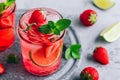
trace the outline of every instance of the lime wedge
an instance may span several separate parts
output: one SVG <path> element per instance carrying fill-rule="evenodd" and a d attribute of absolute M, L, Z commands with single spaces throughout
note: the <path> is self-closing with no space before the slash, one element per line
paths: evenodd
<path fill-rule="evenodd" d="M 112 42 L 116 40 L 120 37 L 120 22 L 116 23 L 112 25 L 111 26 L 106 28 L 100 35 L 102 37 L 108 42 Z"/>
<path fill-rule="evenodd" d="M 105 10 L 110 8 L 114 6 L 115 4 L 116 3 L 111 0 L 93 0 L 93 2 L 95 5 L 96 6 L 101 9 Z"/>

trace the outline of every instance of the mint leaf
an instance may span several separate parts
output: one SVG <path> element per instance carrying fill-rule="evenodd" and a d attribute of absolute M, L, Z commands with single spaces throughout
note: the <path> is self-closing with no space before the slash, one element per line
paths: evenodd
<path fill-rule="evenodd" d="M 71 49 L 69 47 L 65 52 L 65 57 L 68 61 L 71 57 Z"/>
<path fill-rule="evenodd" d="M 6 0 L 6 6 L 12 6 L 15 1 L 16 0 Z"/>
<path fill-rule="evenodd" d="M 48 21 L 48 25 L 53 29 L 56 27 L 54 22 L 52 21 Z"/>
<path fill-rule="evenodd" d="M 48 21 L 48 24 L 44 25 L 43 25 L 37 29 L 42 33 L 47 34 L 53 33 L 57 35 L 60 35 L 60 32 L 64 30 L 70 26 L 71 22 L 69 19 L 62 19 L 58 20 L 55 24 L 53 21 Z"/>
<path fill-rule="evenodd" d="M 55 25 L 56 25 L 57 29 L 60 29 L 58 30 L 62 31 L 69 27 L 71 23 L 72 22 L 68 19 L 61 19 L 57 21 Z"/>
<path fill-rule="evenodd" d="M 72 51 L 72 57 L 75 59 L 80 59 L 80 53 L 76 51 Z"/>
<path fill-rule="evenodd" d="M 7 63 L 18 63 L 19 59 L 18 56 L 17 56 L 14 54 L 9 54 L 7 59 Z"/>
<path fill-rule="evenodd" d="M 60 35 L 60 30 L 56 28 L 55 30 L 54 28 L 54 34 L 59 35 Z"/>
<path fill-rule="evenodd" d="M 80 51 L 79 53 L 81 46 L 81 44 L 75 44 L 71 45 L 68 49 L 66 49 L 65 53 L 65 57 L 67 60 L 71 58 L 76 59 L 80 59 Z"/>
<path fill-rule="evenodd" d="M 5 10 L 6 4 L 2 2 L 1 4 L 0 2 L 0 13 L 1 15 L 4 10 Z"/>
<path fill-rule="evenodd" d="M 75 45 L 71 45 L 71 47 L 70 47 L 72 51 L 80 51 L 78 50 L 82 47 L 81 46 L 80 44 L 73 44 Z"/>
<path fill-rule="evenodd" d="M 49 25 L 47 24 L 48 25 L 43 25 L 37 29 L 39 30 L 39 31 L 44 34 L 48 34 L 52 33 L 52 31 Z"/>

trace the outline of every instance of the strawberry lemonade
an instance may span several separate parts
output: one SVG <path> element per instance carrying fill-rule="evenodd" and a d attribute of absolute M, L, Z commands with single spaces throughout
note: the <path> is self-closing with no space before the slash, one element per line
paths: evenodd
<path fill-rule="evenodd" d="M 0 52 L 5 50 L 11 46 L 13 44 L 14 40 L 14 32 L 15 20 L 14 22 L 15 18 L 14 20 L 15 16 L 15 9 L 16 7 L 14 2 L 9 2 L 8 0 L 6 1 L 7 0 L 2 1 L 0 0 Z"/>
<path fill-rule="evenodd" d="M 23 62 L 27 71 L 33 74 L 40 76 L 45 76 L 50 74 L 54 72 L 59 68 L 61 60 L 62 51 L 63 41 L 65 35 L 65 31 L 64 29 L 61 33 L 60 31 L 60 35 L 56 35 L 52 33 L 48 34 L 44 34 L 39 31 L 38 29 L 41 25 L 46 24 L 50 21 L 50 20 L 55 22 L 63 17 L 56 11 L 52 9 L 48 8 L 35 8 L 37 9 L 33 9 L 29 10 L 22 15 L 19 21 L 18 32 L 18 33 L 20 40 L 22 52 Z M 46 29 L 46 32 L 49 32 L 48 29 Z"/>

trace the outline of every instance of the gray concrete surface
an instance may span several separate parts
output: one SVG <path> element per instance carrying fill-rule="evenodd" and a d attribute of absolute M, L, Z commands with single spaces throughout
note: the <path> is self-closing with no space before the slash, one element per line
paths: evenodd
<path fill-rule="evenodd" d="M 64 18 L 65 17 L 70 18 L 72 21 L 72 25 L 70 26 L 74 27 L 76 32 L 79 37 L 79 40 L 81 40 L 81 45 L 82 43 L 83 50 L 82 54 L 83 54 L 82 62 L 80 66 L 79 70 L 76 71 L 72 76 L 71 80 L 79 80 L 79 74 L 82 69 L 88 66 L 92 66 L 96 68 L 99 72 L 100 76 L 100 79 L 98 80 L 120 80 L 120 44 L 120 39 L 112 43 L 108 43 L 103 40 L 102 41 L 99 37 L 100 32 L 106 27 L 109 26 L 114 23 L 120 21 L 120 0 L 114 0 L 116 3 L 116 5 L 112 8 L 108 10 L 104 11 L 97 8 L 92 4 L 92 0 L 17 0 L 17 9 L 28 9 L 38 7 L 47 7 L 52 8 L 56 10 L 62 14 Z M 98 20 L 96 24 L 88 28 L 84 27 L 79 21 L 79 16 L 82 12 L 87 9 L 94 9 L 98 14 Z M 103 46 L 107 48 L 109 52 L 110 62 L 110 64 L 105 66 L 106 65 L 102 65 L 94 61 L 91 57 L 93 50 L 98 46 Z M 75 79 L 72 79 L 73 78 Z"/>

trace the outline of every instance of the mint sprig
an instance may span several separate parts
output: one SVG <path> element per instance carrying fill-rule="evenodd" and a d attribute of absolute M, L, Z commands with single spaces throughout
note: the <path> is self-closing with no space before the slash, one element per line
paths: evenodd
<path fill-rule="evenodd" d="M 5 4 L 4 2 L 1 2 L 0 5 L 0 13 L 1 15 L 3 11 L 8 7 L 12 6 L 12 4 L 16 1 L 14 0 L 6 0 Z"/>
<path fill-rule="evenodd" d="M 38 28 L 39 31 L 44 34 L 48 34 L 53 33 L 57 35 L 60 35 L 60 32 L 64 30 L 70 26 L 71 22 L 71 20 L 67 19 L 59 19 L 56 23 L 52 21 L 48 21 L 48 24 L 43 25 Z"/>
<path fill-rule="evenodd" d="M 72 58 L 75 59 L 80 59 L 80 52 L 79 52 L 81 48 L 81 44 L 75 44 L 71 45 L 67 50 L 66 48 L 65 54 L 65 58 L 68 60 Z"/>

